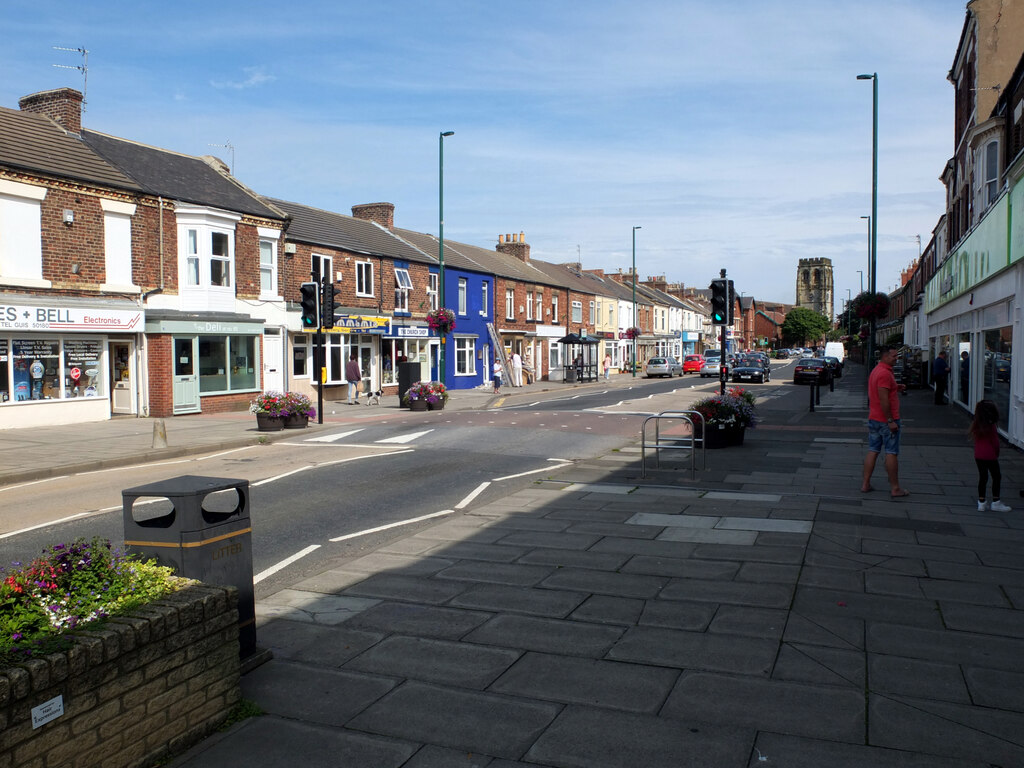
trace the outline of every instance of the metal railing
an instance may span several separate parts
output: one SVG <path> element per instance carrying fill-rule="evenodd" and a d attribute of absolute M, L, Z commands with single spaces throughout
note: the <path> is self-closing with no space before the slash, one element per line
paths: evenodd
<path fill-rule="evenodd" d="M 648 448 L 655 450 L 656 466 L 660 469 L 660 450 L 690 450 L 690 478 L 695 480 L 695 458 L 699 446 L 702 471 L 706 469 L 706 460 L 704 434 L 704 418 L 698 411 L 683 411 L 669 410 L 644 418 L 641 429 L 642 478 L 647 478 L 646 453 Z M 690 433 L 684 436 L 676 436 L 663 441 L 661 435 L 661 423 L 665 420 L 689 423 Z M 654 443 L 649 443 L 647 437 L 647 424 L 654 421 Z M 694 418 L 699 420 L 701 427 L 701 437 L 696 436 Z"/>

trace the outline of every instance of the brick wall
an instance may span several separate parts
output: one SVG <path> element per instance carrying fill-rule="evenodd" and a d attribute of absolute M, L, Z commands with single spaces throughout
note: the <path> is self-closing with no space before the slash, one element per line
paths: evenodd
<path fill-rule="evenodd" d="M 127 616 L 111 619 L 100 629 L 80 632 L 70 650 L 0 670 L 0 768 L 131 768 L 150 764 L 164 754 L 180 752 L 208 735 L 220 725 L 239 698 L 238 589 L 200 585 L 182 590 Z M 31 709 L 58 696 L 63 698 L 64 714 L 34 730 Z"/>
<path fill-rule="evenodd" d="M 170 335 L 157 335 L 149 334 L 146 341 L 147 345 L 148 379 L 149 383 L 149 416 L 154 417 L 168 417 L 173 415 L 172 340 Z"/>

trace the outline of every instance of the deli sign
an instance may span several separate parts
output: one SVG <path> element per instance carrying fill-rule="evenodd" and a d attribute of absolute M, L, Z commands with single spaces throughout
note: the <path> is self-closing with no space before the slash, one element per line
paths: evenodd
<path fill-rule="evenodd" d="M 95 333 L 124 332 L 134 332 L 140 328 L 144 313 L 140 310 L 113 309 L 100 307 L 93 308 L 83 307 L 58 307 L 38 305 L 0 305 L 0 331 L 45 331 Z"/>

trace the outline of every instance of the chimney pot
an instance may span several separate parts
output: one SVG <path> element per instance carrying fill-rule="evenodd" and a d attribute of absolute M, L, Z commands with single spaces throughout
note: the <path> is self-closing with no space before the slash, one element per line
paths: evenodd
<path fill-rule="evenodd" d="M 55 121 L 69 133 L 80 135 L 81 131 L 81 110 L 83 98 L 82 94 L 76 90 L 69 88 L 62 88 L 35 93 L 28 95 L 19 100 L 20 111 L 44 115 Z"/>
<path fill-rule="evenodd" d="M 371 221 L 376 223 L 388 230 L 394 230 L 394 204 L 387 202 L 379 202 L 352 206 L 352 216 L 359 219 Z"/>

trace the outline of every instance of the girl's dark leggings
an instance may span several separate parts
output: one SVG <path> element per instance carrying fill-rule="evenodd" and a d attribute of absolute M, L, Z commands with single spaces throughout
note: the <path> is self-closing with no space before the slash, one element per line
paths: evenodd
<path fill-rule="evenodd" d="M 993 499 L 999 499 L 1001 488 L 1001 473 L 998 460 L 975 459 L 976 464 L 979 472 L 978 491 L 978 499 L 983 501 L 986 497 L 986 487 L 989 474 L 991 474 L 992 480 L 992 491 Z"/>

